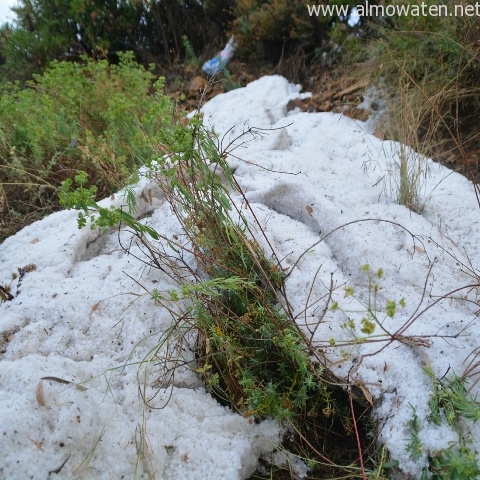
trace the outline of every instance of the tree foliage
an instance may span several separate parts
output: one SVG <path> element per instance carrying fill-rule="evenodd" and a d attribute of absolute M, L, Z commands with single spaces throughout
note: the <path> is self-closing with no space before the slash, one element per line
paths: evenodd
<path fill-rule="evenodd" d="M 208 48 L 209 55 L 223 45 L 227 35 L 234 34 L 240 44 L 240 51 L 248 55 L 253 53 L 271 61 L 277 61 L 282 52 L 290 53 L 299 48 L 309 52 L 321 47 L 327 38 L 329 29 L 335 19 L 331 17 L 310 16 L 307 7 L 308 1 L 272 0 L 149 0 L 19 0 L 17 7 L 13 8 L 19 19 L 14 26 L 3 26 L 0 30 L 0 61 L 4 75 L 9 79 L 29 79 L 32 73 L 40 71 L 52 60 L 77 60 L 82 53 L 101 57 L 110 56 L 114 62 L 116 52 L 130 50 L 135 52 L 137 61 L 144 63 L 168 64 L 183 53 L 182 35 L 186 35 L 195 52 L 202 53 Z M 354 0 L 348 0 L 348 4 L 355 4 Z"/>
<path fill-rule="evenodd" d="M 210 1 L 203 4 L 195 0 L 47 0 L 19 0 L 19 5 L 13 9 L 18 19 L 15 26 L 7 25 L 0 29 L 0 60 L 3 64 L 3 74 L 9 79 L 25 80 L 31 77 L 31 73 L 40 71 L 52 60 L 77 60 L 82 53 L 99 57 L 109 56 L 111 61 L 115 61 L 116 52 L 134 51 L 137 59 L 140 63 L 171 62 L 183 49 L 181 37 L 185 33 L 196 51 L 202 51 L 212 37 L 223 41 L 221 23 L 228 24 L 228 1 Z"/>
<path fill-rule="evenodd" d="M 235 10 L 235 18 L 232 24 L 232 33 L 236 34 L 243 49 L 248 53 L 259 53 L 263 56 L 273 55 L 273 57 L 278 57 L 282 54 L 290 54 L 299 48 L 309 52 L 322 47 L 328 37 L 329 30 L 336 18 L 331 16 L 321 16 L 309 15 L 308 5 L 318 3 L 307 0 L 300 0 L 292 2 L 291 0 L 236 0 Z M 357 1 L 344 0 L 343 4 L 352 6 L 356 5 Z"/>

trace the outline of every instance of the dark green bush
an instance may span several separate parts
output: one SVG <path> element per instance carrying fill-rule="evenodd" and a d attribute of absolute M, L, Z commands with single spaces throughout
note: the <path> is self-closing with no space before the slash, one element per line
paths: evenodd
<path fill-rule="evenodd" d="M 242 50 L 246 53 L 254 53 L 265 58 L 278 60 L 283 52 L 291 53 L 297 48 L 312 49 L 320 46 L 327 39 L 328 25 L 332 18 L 310 17 L 308 13 L 307 4 L 312 3 L 306 0 L 297 1 L 293 2 L 289 0 L 237 0 L 234 11 L 236 15 L 232 25 L 232 31 L 236 36 Z"/>
<path fill-rule="evenodd" d="M 123 0 L 77 0 L 69 2 L 62 0 L 19 0 L 14 10 L 18 19 L 14 26 L 0 30 L 0 76 L 8 80 L 29 80 L 33 72 L 41 72 L 51 60 L 78 60 L 83 53 L 117 62 L 116 52 L 133 51 L 138 62 L 144 64 L 155 63 L 162 69 L 175 62 L 177 57 L 183 53 L 182 35 L 187 35 L 195 51 L 203 52 L 206 45 L 218 47 L 224 40 L 223 31 L 231 17 L 229 0 L 213 0 L 201 3 L 196 0 L 161 0 L 153 2 L 146 2 Z"/>

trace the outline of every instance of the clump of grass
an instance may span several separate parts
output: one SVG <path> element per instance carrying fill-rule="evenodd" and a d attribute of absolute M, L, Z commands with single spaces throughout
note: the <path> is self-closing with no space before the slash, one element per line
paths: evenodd
<path fill-rule="evenodd" d="M 429 196 L 424 190 L 425 183 L 429 174 L 428 157 L 433 155 L 437 150 L 439 141 L 437 134 L 441 120 L 436 117 L 431 117 L 431 111 L 425 109 L 425 99 L 422 94 L 428 95 L 422 86 L 413 87 L 406 72 L 402 72 L 388 105 L 388 119 L 385 124 L 383 135 L 399 142 L 386 153 L 388 157 L 392 156 L 394 160 L 388 163 L 386 182 L 387 193 L 398 203 L 421 215 L 428 202 Z"/>
<path fill-rule="evenodd" d="M 428 159 L 403 143 L 399 143 L 393 153 L 395 160 L 388 165 L 387 178 L 387 190 L 389 195 L 393 197 L 398 204 L 406 207 L 412 211 L 420 214 L 423 212 L 428 200 L 423 194 L 423 187 L 429 171 L 428 164 Z"/>
<path fill-rule="evenodd" d="M 444 416 L 448 424 L 454 429 L 458 429 L 458 422 L 461 417 L 465 418 L 475 423 L 480 419 L 480 406 L 466 387 L 467 381 L 467 377 L 459 377 L 454 373 L 449 377 L 439 380 L 434 374 L 431 368 L 425 366 L 424 370 L 434 383 L 434 389 L 429 404 L 431 412 L 431 420 L 436 424 L 440 425 Z"/>
<path fill-rule="evenodd" d="M 419 196 L 423 176 L 428 173 L 420 156 L 430 157 L 457 170 L 478 182 L 480 165 L 477 158 L 480 103 L 480 91 L 477 80 L 480 69 L 476 47 L 480 36 L 480 31 L 474 21 L 466 16 L 422 17 L 402 16 L 391 20 L 388 26 L 379 24 L 369 26 L 378 33 L 379 39 L 368 42 L 375 67 L 369 64 L 369 71 L 374 72 L 390 99 L 385 125 L 381 135 L 407 145 L 420 155 L 418 158 L 403 151 L 398 152 L 401 160 L 389 173 L 394 176 L 393 187 L 397 189 L 397 201 L 415 211 L 420 212 L 428 200 Z M 449 11 L 453 11 L 457 2 L 450 0 L 444 2 Z M 410 55 L 413 50 L 417 55 Z"/>

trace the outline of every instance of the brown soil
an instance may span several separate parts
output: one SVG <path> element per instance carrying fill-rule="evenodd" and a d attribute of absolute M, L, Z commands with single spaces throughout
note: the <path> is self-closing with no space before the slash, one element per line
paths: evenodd
<path fill-rule="evenodd" d="M 266 75 L 282 74 L 295 83 L 295 79 L 289 78 L 280 66 L 247 64 L 234 59 L 228 65 L 228 75 L 221 74 L 217 80 L 212 80 L 199 68 L 194 68 L 189 65 L 176 67 L 173 71 L 164 73 L 166 80 L 166 93 L 176 100 L 180 108 L 188 111 L 194 109 L 219 94 L 224 93 L 234 88 L 243 87 L 254 80 Z M 367 83 L 358 79 L 353 73 L 346 73 L 344 68 L 338 66 L 331 68 L 325 68 L 317 65 L 308 69 L 306 79 L 302 84 L 302 91 L 312 93 L 312 98 L 305 100 L 292 102 L 291 109 L 297 107 L 304 111 L 315 112 L 329 112 L 342 113 L 353 118 L 365 121 L 368 117 L 368 112 L 357 107 L 362 100 Z"/>

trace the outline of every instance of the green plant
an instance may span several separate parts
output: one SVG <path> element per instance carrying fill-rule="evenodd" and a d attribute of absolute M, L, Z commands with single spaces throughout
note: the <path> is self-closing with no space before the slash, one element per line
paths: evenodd
<path fill-rule="evenodd" d="M 226 162 L 227 150 L 219 150 L 214 138 L 202 125 L 202 118 L 197 115 L 185 126 L 179 122 L 158 131 L 158 142 L 167 153 L 148 165 L 148 178 L 160 187 L 182 228 L 183 237 L 168 237 L 151 229 L 121 208 L 100 208 L 93 198 L 95 191 L 86 186 L 86 175 L 76 177 L 77 187 L 74 191 L 72 179 L 62 183 L 62 201 L 66 206 L 79 208 L 79 226 L 90 224 L 91 228 L 108 228 L 119 222 L 130 228 L 147 253 L 147 262 L 169 275 L 179 287 L 169 291 L 154 289 L 149 292 L 153 301 L 169 311 L 174 319 L 172 325 L 162 336 L 151 361 L 163 364 L 167 378 L 179 364 L 189 366 L 201 376 L 210 391 L 243 415 L 259 419 L 269 416 L 291 426 L 302 439 L 309 430 L 314 435 L 349 417 L 349 401 L 346 393 L 335 385 L 335 377 L 325 366 L 324 358 L 306 339 L 291 313 L 284 286 L 285 274 L 259 224 L 252 225 L 247 219 L 247 214 L 255 223 L 255 216 Z M 317 450 L 309 448 L 312 461 Z M 268 255 L 260 245 L 260 241 L 267 247 Z M 168 383 L 164 378 L 159 383 Z"/>
<path fill-rule="evenodd" d="M 445 419 L 451 428 L 459 434 L 459 445 L 430 455 L 429 460 L 428 472 L 433 474 L 432 478 L 437 479 L 465 480 L 478 477 L 480 470 L 477 457 L 477 452 L 473 452 L 469 446 L 471 440 L 462 427 L 460 423 L 461 418 L 471 420 L 474 424 L 480 417 L 480 407 L 477 403 L 475 398 L 470 395 L 465 387 L 466 379 L 453 374 L 447 378 L 439 380 L 428 365 L 423 371 L 433 380 L 434 387 L 429 403 L 431 413 L 428 420 L 440 425 Z M 419 436 L 421 426 L 415 408 L 411 405 L 413 413 L 412 418 L 407 424 L 407 428 L 410 435 L 406 448 L 413 458 L 418 457 L 423 453 L 424 449 Z M 422 478 L 429 478 L 425 467 Z"/>
<path fill-rule="evenodd" d="M 308 390 L 315 387 L 322 374 L 322 367 L 313 367 L 301 333 L 282 306 L 283 301 L 279 291 L 283 284 L 283 273 L 277 261 L 268 259 L 255 241 L 247 237 L 249 226 L 239 211 L 239 223 L 235 222 L 230 213 L 233 208 L 227 188 L 237 188 L 222 154 L 218 152 L 212 140 L 201 127 L 200 118 L 194 118 L 186 129 L 181 125 L 161 131 L 162 143 L 169 146 L 171 155 L 157 161 L 155 166 L 162 174 L 156 178 L 181 223 L 202 275 L 193 277 L 194 283 L 182 282 L 180 292 L 170 292 L 169 300 L 189 303 L 187 310 L 199 331 L 197 349 L 203 371 L 215 372 L 223 379 L 223 393 L 238 410 L 257 416 L 268 415 L 281 419 L 292 418 L 294 407 L 304 408 Z M 85 226 L 89 220 L 92 228 L 110 226 L 122 221 L 144 239 L 145 232 L 155 239 L 162 237 L 120 209 L 107 209 L 99 207 L 93 199 L 94 188 L 85 188 L 86 175 L 77 175 L 76 180 L 79 187 L 71 192 L 72 180 L 64 181 L 62 189 L 62 203 L 82 209 L 79 215 L 79 227 Z M 165 299 L 156 291 L 153 296 L 160 302 Z M 217 171 L 222 172 L 226 185 L 221 182 Z"/>
<path fill-rule="evenodd" d="M 406 446 L 406 451 L 410 453 L 412 457 L 419 457 L 423 451 L 423 447 L 419 437 L 419 434 L 421 427 L 415 408 L 411 405 L 409 406 L 412 408 L 413 414 L 411 419 L 407 424 L 408 431 L 410 435 L 409 443 Z"/>
<path fill-rule="evenodd" d="M 233 79 L 229 70 L 225 67 L 222 70 L 224 78 L 222 79 L 222 83 L 226 91 L 230 91 L 241 87 L 240 83 L 237 81 L 233 80 Z"/>
<path fill-rule="evenodd" d="M 475 423 L 480 419 L 480 408 L 475 398 L 471 396 L 466 388 L 466 379 L 453 374 L 446 378 L 438 379 L 431 368 L 427 365 L 423 370 L 433 381 L 433 391 L 430 398 L 429 405 L 431 413 L 428 420 L 440 425 L 445 419 L 451 428 L 458 433 L 460 439 L 458 446 L 440 451 L 430 456 L 428 469 L 433 475 L 434 479 L 453 479 L 458 480 L 476 478 L 480 473 L 480 469 L 477 457 L 477 452 L 473 452 L 468 444 L 471 440 L 460 424 L 461 419 L 467 419 Z M 413 414 L 412 419 L 406 424 L 410 435 L 409 442 L 406 447 L 413 457 L 418 457 L 423 453 L 423 447 L 419 435 L 421 428 L 415 409 L 412 405 Z M 427 477 L 426 470 L 423 474 Z"/>
<path fill-rule="evenodd" d="M 420 213 L 423 209 L 420 204 L 419 181 L 425 172 L 421 164 L 421 160 L 418 159 L 417 154 L 412 153 L 413 159 L 402 143 L 399 154 L 399 161 L 395 163 L 398 170 L 398 180 L 397 199 L 398 203 L 405 206 L 415 212 Z"/>
<path fill-rule="evenodd" d="M 88 175 L 84 172 L 80 172 L 75 177 L 75 181 L 79 186 L 73 190 L 71 188 L 73 182 L 70 178 L 62 182 L 59 197 L 59 201 L 60 205 L 65 206 L 75 205 L 78 209 L 84 210 L 78 214 L 78 225 L 80 229 L 88 224 L 91 229 L 99 228 L 104 230 L 121 222 L 142 234 L 148 233 L 152 238 L 157 239 L 159 238 L 158 234 L 151 228 L 135 220 L 132 214 L 135 206 L 129 205 L 129 212 L 113 207 L 109 209 L 100 206 L 94 199 L 97 190 L 96 185 L 86 188 L 82 185 L 88 182 Z"/>
<path fill-rule="evenodd" d="M 377 301 L 379 291 L 381 287 L 377 282 L 384 276 L 384 270 L 380 268 L 373 272 L 367 263 L 360 268 L 366 274 L 368 282 L 368 296 L 366 301 L 361 300 L 356 296 L 354 287 L 350 285 L 344 288 L 345 293 L 343 297 L 347 298 L 351 297 L 359 306 L 361 310 L 342 309 L 338 301 L 331 302 L 330 311 L 342 310 L 348 318 L 342 323 L 341 328 L 348 330 L 354 339 L 354 343 L 362 343 L 369 340 L 376 340 L 380 338 L 392 339 L 395 338 L 395 334 L 389 331 L 384 325 L 385 319 L 394 317 L 396 313 L 398 304 L 403 308 L 407 305 L 403 297 L 397 302 L 393 300 L 387 300 L 384 308 L 379 306 Z M 354 319 L 349 316 L 353 313 L 356 314 L 361 313 L 362 317 L 359 326 Z M 331 338 L 330 343 L 333 346 L 338 344 L 335 340 Z M 378 326 L 381 333 L 374 335 Z M 360 332 L 366 336 L 359 336 L 358 328 L 360 328 Z M 379 316 L 383 313 L 383 319 Z"/>
<path fill-rule="evenodd" d="M 199 68 L 201 65 L 201 63 L 197 55 L 194 50 L 192 45 L 187 35 L 182 35 L 182 40 L 187 59 L 191 65 L 195 68 Z"/>
<path fill-rule="evenodd" d="M 398 467 L 398 462 L 390 460 L 388 451 L 385 446 L 381 446 L 376 453 L 375 458 L 369 459 L 373 465 L 373 469 L 369 472 L 368 478 L 371 480 L 378 479 L 376 480 L 391 478 L 391 475 L 388 474 L 389 470 Z"/>
<path fill-rule="evenodd" d="M 2 128 L 0 135 L 0 181 L 6 212 L 7 234 L 35 219 L 59 208 L 56 190 L 60 183 L 80 170 L 85 171 L 94 182 L 96 198 L 102 198 L 115 192 L 130 179 L 136 176 L 137 168 L 157 153 L 152 139 L 158 129 L 172 121 L 172 104 L 162 93 L 162 80 L 155 84 L 156 95 L 150 95 L 154 76 L 134 62 L 132 54 L 123 54 L 118 65 L 110 65 L 105 61 L 95 61 L 84 57 L 81 63 L 53 62 L 44 75 L 37 75 L 24 89 L 18 84 L 5 84 L 0 87 L 0 121 Z M 24 218 L 23 223 L 18 222 L 19 217 Z"/>
<path fill-rule="evenodd" d="M 436 479 L 461 480 L 468 480 L 476 478 L 480 475 L 480 470 L 477 459 L 476 452 L 472 452 L 467 446 L 463 445 L 458 449 L 452 449 L 444 450 L 438 455 L 433 457 L 430 468 L 433 473 L 433 478 Z"/>
<path fill-rule="evenodd" d="M 412 211 L 421 214 L 425 208 L 426 202 L 422 196 L 422 188 L 425 180 L 428 174 L 428 160 L 424 157 L 403 143 L 399 143 L 395 153 L 396 160 L 390 165 L 388 173 L 388 188 L 389 192 L 395 199 L 398 204 L 406 207 Z"/>
<path fill-rule="evenodd" d="M 434 386 L 434 390 L 431 396 L 429 404 L 431 412 L 431 419 L 435 424 L 440 424 L 444 415 L 449 425 L 454 429 L 458 430 L 458 422 L 460 417 L 465 418 L 475 423 L 480 419 L 480 406 L 476 400 L 469 392 L 466 387 L 467 379 L 463 377 L 459 377 L 454 373 L 450 376 L 441 380 L 437 378 L 431 368 L 427 366 L 423 369 L 429 377 L 433 380 Z"/>

